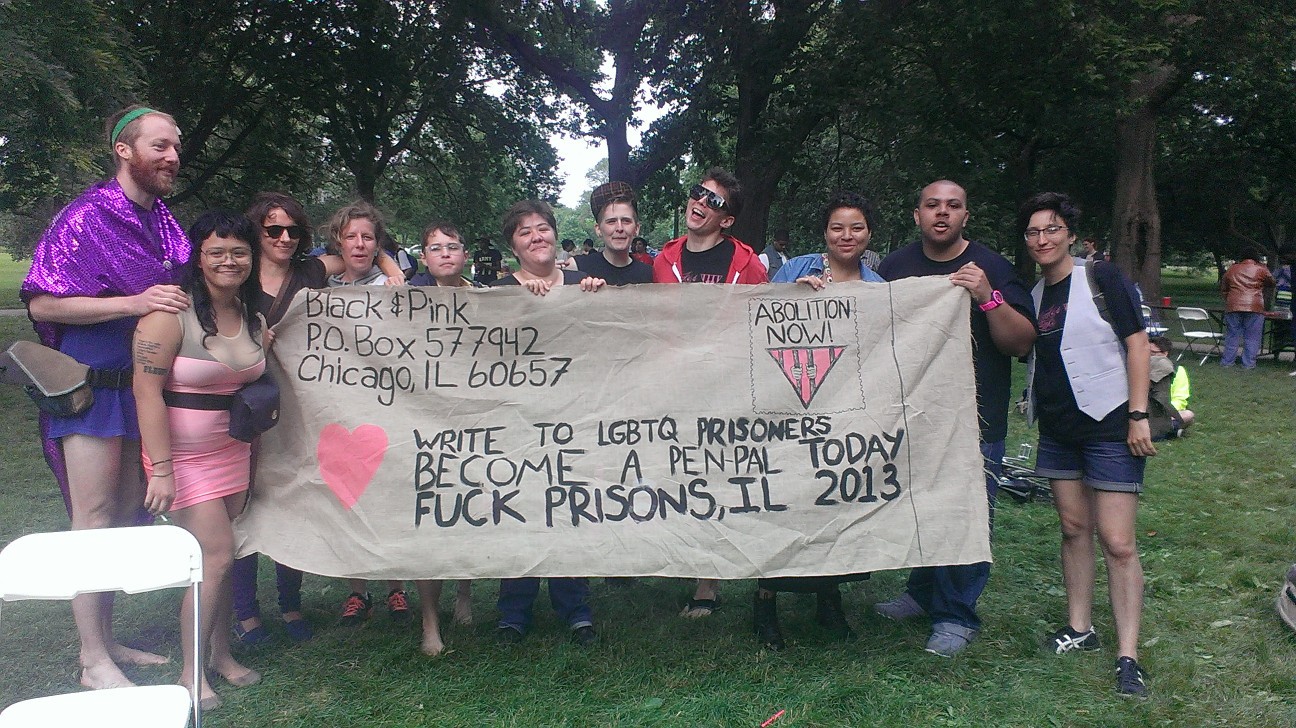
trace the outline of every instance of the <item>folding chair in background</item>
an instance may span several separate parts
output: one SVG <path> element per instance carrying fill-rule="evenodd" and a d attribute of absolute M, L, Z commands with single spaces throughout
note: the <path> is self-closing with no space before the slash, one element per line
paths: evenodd
<path fill-rule="evenodd" d="M 43 600 L 69 600 L 81 594 L 121 591 L 131 594 L 159 589 L 194 586 L 193 615 L 194 654 L 199 656 L 200 614 L 199 585 L 203 578 L 201 548 L 190 532 L 175 526 L 147 526 L 141 527 L 94 529 L 32 534 L 17 539 L 0 551 L 0 601 Z M 16 726 L 128 726 L 135 728 L 182 728 L 188 724 L 191 708 L 194 728 L 202 728 L 199 695 L 201 660 L 195 660 L 192 691 L 179 685 L 144 686 L 87 691 L 32 699 L 10 705 L 0 715 L 0 728 Z"/>
<path fill-rule="evenodd" d="M 1198 342 L 1209 342 L 1212 346 L 1203 356 L 1198 366 L 1202 366 L 1211 354 L 1221 355 L 1220 347 L 1223 340 L 1223 334 L 1216 331 L 1210 315 L 1205 309 L 1193 307 L 1180 307 L 1175 310 L 1188 346 L 1176 356 L 1176 361 L 1180 360 L 1186 351 L 1191 351 L 1195 354 L 1194 344 Z"/>

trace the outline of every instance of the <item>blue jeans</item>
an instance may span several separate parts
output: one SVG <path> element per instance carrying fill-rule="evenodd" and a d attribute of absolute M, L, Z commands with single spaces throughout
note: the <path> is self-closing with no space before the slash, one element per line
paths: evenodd
<path fill-rule="evenodd" d="M 990 562 L 981 562 L 974 564 L 915 568 L 911 572 L 907 587 L 908 594 L 930 615 L 933 627 L 943 624 L 953 624 L 968 630 L 980 630 L 981 622 L 976 612 L 976 603 L 988 580 L 990 573 Z M 980 448 L 983 457 L 986 489 L 990 511 L 990 525 L 993 529 L 994 506 L 1006 443 L 1002 440 L 994 443 L 981 443 Z"/>
<path fill-rule="evenodd" d="M 236 617 L 239 621 L 262 617 L 257 597 L 257 579 L 259 554 L 255 553 L 233 561 L 231 572 L 233 607 Z M 303 572 L 274 562 L 279 600 L 280 613 L 301 612 L 301 595 Z"/>
<path fill-rule="evenodd" d="M 497 604 L 500 615 L 497 627 L 514 629 L 521 633 L 526 633 L 532 621 L 533 606 L 538 596 L 541 578 L 536 578 L 501 579 Z M 548 578 L 548 588 L 551 605 L 557 614 L 573 629 L 585 626 L 592 626 L 592 608 L 589 603 L 589 586 L 587 577 L 573 578 Z"/>
<path fill-rule="evenodd" d="M 1242 344 L 1242 366 L 1246 369 L 1255 368 L 1263 333 L 1264 319 L 1262 314 L 1253 312 L 1227 312 L 1224 317 L 1225 327 L 1224 349 L 1221 359 L 1221 366 L 1234 366 L 1240 340 Z"/>

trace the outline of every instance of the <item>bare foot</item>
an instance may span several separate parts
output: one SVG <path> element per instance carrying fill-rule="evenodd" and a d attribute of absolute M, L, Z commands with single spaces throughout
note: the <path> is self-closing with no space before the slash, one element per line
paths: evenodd
<path fill-rule="evenodd" d="M 423 636 L 421 647 L 423 654 L 434 657 L 440 655 L 445 651 L 445 647 L 440 635 L 437 631 L 425 632 Z"/>
<path fill-rule="evenodd" d="M 107 649 L 113 661 L 117 663 L 138 666 L 149 666 L 166 664 L 170 661 L 168 657 L 128 647 L 118 644 L 114 644 Z"/>
<path fill-rule="evenodd" d="M 213 710 L 221 707 L 222 700 L 215 692 L 205 680 L 204 680 L 199 692 L 199 696 L 200 706 L 203 711 Z M 192 693 L 191 685 L 183 680 L 181 680 L 176 683 Z"/>
<path fill-rule="evenodd" d="M 473 622 L 471 598 L 457 597 L 454 605 L 453 618 L 455 623 L 459 625 L 472 625 Z"/>
<path fill-rule="evenodd" d="M 81 686 L 91 689 L 102 689 L 132 687 L 136 686 L 121 672 L 119 667 L 111 660 L 107 659 L 93 665 L 83 666 L 80 681 Z"/>
<path fill-rule="evenodd" d="M 237 687 L 247 687 L 259 683 L 262 679 L 262 675 L 257 671 L 247 667 L 230 658 L 219 662 L 213 661 L 210 667 L 231 685 Z"/>

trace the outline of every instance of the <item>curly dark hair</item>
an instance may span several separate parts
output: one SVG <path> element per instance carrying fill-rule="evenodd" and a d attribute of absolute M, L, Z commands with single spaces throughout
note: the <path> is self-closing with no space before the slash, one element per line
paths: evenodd
<path fill-rule="evenodd" d="M 260 250 L 258 229 L 246 215 L 228 209 L 213 209 L 201 214 L 189 229 L 188 234 L 191 244 L 190 257 L 184 273 L 182 287 L 189 296 L 197 318 L 204 332 L 203 346 L 208 338 L 218 333 L 210 292 L 203 276 L 201 265 L 203 242 L 211 236 L 233 238 L 248 243 L 252 252 L 249 277 L 239 288 L 237 297 L 242 306 L 247 332 L 260 347 L 261 322 L 258 314 L 261 292 L 259 273 Z"/>
<path fill-rule="evenodd" d="M 826 231 L 831 216 L 836 210 L 845 208 L 858 209 L 864 216 L 870 233 L 875 234 L 877 230 L 877 214 L 872 202 L 863 194 L 847 191 L 838 191 L 831 196 L 821 212 L 820 229 Z"/>

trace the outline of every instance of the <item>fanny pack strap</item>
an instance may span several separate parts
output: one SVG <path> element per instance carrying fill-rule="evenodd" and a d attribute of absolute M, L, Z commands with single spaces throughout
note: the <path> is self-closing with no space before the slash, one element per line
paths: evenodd
<path fill-rule="evenodd" d="M 185 409 L 212 411 L 230 411 L 234 399 L 233 395 L 224 395 L 193 393 L 185 393 L 163 390 L 163 397 L 165 404 L 170 407 Z"/>
<path fill-rule="evenodd" d="M 91 387 L 118 389 L 128 389 L 132 387 L 132 377 L 134 373 L 130 370 L 98 369 L 90 368 L 87 374 L 86 383 Z"/>

